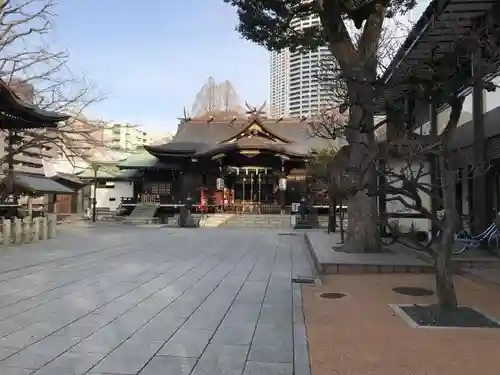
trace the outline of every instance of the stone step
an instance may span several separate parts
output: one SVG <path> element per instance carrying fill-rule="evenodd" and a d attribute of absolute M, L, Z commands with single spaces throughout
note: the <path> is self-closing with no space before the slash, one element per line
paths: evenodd
<path fill-rule="evenodd" d="M 147 217 L 150 218 L 154 217 L 154 216 L 156 212 L 157 208 L 156 206 L 142 205 L 137 205 L 133 210 L 126 220 L 130 219 Z"/>
<path fill-rule="evenodd" d="M 219 227 L 221 226 L 234 216 L 234 214 L 215 214 L 213 215 L 205 215 L 200 222 L 200 227 L 213 228 Z"/>
<path fill-rule="evenodd" d="M 235 215 L 225 222 L 222 226 L 229 228 L 259 228 L 282 229 L 288 229 L 291 227 L 289 215 L 252 215 L 248 214 L 246 215 Z"/>

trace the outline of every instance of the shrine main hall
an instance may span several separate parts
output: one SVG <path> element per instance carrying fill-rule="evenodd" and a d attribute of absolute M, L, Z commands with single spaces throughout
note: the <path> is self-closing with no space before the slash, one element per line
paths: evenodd
<path fill-rule="evenodd" d="M 182 118 L 174 138 L 166 144 L 145 146 L 145 151 L 140 155 L 132 156 L 117 166 L 121 169 L 134 170 L 134 203 L 176 204 L 185 202 L 187 197 L 199 210 L 208 211 L 213 209 L 228 211 L 242 209 L 252 212 L 267 213 L 279 212 L 306 195 L 313 196 L 317 204 L 327 200 L 322 194 L 311 194 L 314 189 L 307 177 L 307 165 L 313 152 L 333 148 L 336 141 L 315 135 L 310 119 L 273 119 L 265 117 L 261 110 L 254 108 L 248 111 L 246 116 L 225 113 L 197 118 Z"/>

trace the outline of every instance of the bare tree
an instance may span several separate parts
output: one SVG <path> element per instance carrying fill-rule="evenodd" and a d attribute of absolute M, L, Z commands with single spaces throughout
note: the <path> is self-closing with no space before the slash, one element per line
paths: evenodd
<path fill-rule="evenodd" d="M 446 126 L 440 134 L 420 135 L 406 121 L 401 108 L 389 105 L 389 110 L 396 114 L 388 120 L 398 131 L 398 137 L 384 142 L 378 142 L 375 146 L 359 143 L 359 147 L 365 147 L 364 158 L 355 165 L 351 165 L 337 172 L 343 177 L 340 190 L 346 194 L 351 195 L 356 191 L 367 191 L 370 196 L 382 197 L 389 202 L 394 202 L 428 220 L 437 230 L 437 235 L 429 242 L 423 242 L 416 237 L 413 230 L 409 230 L 406 236 L 396 225 L 389 225 L 391 235 L 403 244 L 430 254 L 436 265 L 436 282 L 439 305 L 443 310 L 453 310 L 458 306 L 452 278 L 453 271 L 451 261 L 454 243 L 454 236 L 461 224 L 456 205 L 456 186 L 460 179 L 468 179 L 471 173 L 461 174 L 457 171 L 465 166 L 472 167 L 475 176 L 488 171 L 488 166 L 482 162 L 476 165 L 469 160 L 463 160 L 463 153 L 453 145 L 452 140 L 462 112 L 464 97 L 460 93 L 447 91 L 447 85 L 454 76 L 470 77 L 463 85 L 468 88 L 477 85 L 490 91 L 495 89 L 495 85 L 484 78 L 489 74 L 498 70 L 500 55 L 498 42 L 500 34 L 498 26 L 491 17 L 486 17 L 476 28 L 458 37 L 449 50 L 454 52 L 444 56 L 437 52 L 439 48 L 431 48 L 432 53 L 429 59 L 410 68 L 399 81 L 385 87 L 385 91 L 391 94 L 397 91 L 400 95 L 411 96 L 430 105 L 429 98 L 446 97 L 451 110 Z M 436 180 L 432 180 L 428 161 L 429 157 L 439 165 L 439 175 Z M 428 203 L 432 201 L 444 210 L 444 215 Z M 351 144 L 343 151 L 348 154 L 354 151 Z M 379 218 L 386 225 L 388 216 Z M 372 173 L 375 179 L 365 178 Z M 470 59 L 474 50 L 474 61 Z M 401 94 L 401 86 L 406 88 Z M 471 75 L 471 64 L 474 64 Z"/>
<path fill-rule="evenodd" d="M 416 0 L 331 1 L 315 0 L 311 1 L 295 0 L 223 0 L 236 6 L 240 23 L 237 28 L 241 35 L 272 50 L 287 48 L 293 50 L 314 50 L 321 46 L 328 47 L 346 83 L 345 89 L 350 99 L 342 106 L 349 111 L 349 131 L 345 133 L 345 137 L 354 148 L 349 161 L 353 165 L 357 165 L 371 148 L 375 147 L 375 133 L 374 117 L 377 94 L 373 87 L 377 80 L 380 41 L 385 20 L 394 18 L 397 14 L 404 15 L 416 5 Z M 350 231 L 347 240 L 350 249 L 357 252 L 376 251 L 380 248 L 377 239 L 377 208 L 376 199 L 367 195 L 365 191 L 358 191 L 355 197 L 349 201 L 348 216 Z M 306 19 L 311 16 L 317 16 L 321 22 L 306 28 L 294 28 L 296 20 Z M 349 28 L 353 23 L 360 36 L 357 42 L 349 32 Z M 372 179 L 376 177 L 373 171 L 365 176 Z M 369 145 L 368 149 L 360 145 L 362 143 Z"/>
<path fill-rule="evenodd" d="M 55 0 L 4 0 L 0 6 L 0 77 L 11 89 L 20 98 L 42 109 L 60 112 L 72 115 L 70 120 L 60 124 L 58 129 L 25 131 L 21 132 L 11 131 L 9 135 L 14 141 L 9 147 L 7 154 L 0 159 L 0 166 L 7 161 L 11 170 L 14 155 L 33 149 L 41 149 L 49 147 L 56 147 L 64 154 L 80 155 L 82 142 L 91 145 L 99 145 L 99 140 L 95 136 L 100 124 L 96 122 L 85 120 L 82 114 L 85 109 L 104 98 L 84 75 L 80 77 L 72 73 L 67 64 L 69 55 L 67 51 L 54 49 L 45 39 L 53 30 Z"/>
<path fill-rule="evenodd" d="M 227 80 L 221 83 L 217 83 L 213 77 L 209 77 L 208 81 L 203 86 L 196 96 L 196 100 L 192 107 L 191 114 L 194 117 L 200 117 L 214 115 L 221 113 L 241 114 L 243 113 L 239 97 L 231 83 Z"/>

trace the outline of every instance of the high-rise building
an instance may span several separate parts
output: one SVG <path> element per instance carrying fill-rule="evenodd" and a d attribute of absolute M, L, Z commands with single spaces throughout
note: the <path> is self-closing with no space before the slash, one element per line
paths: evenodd
<path fill-rule="evenodd" d="M 288 101 L 290 77 L 289 73 L 290 63 L 290 53 L 288 49 L 282 49 L 284 50 L 271 52 L 270 63 L 270 116 L 273 118 L 288 117 Z"/>
<path fill-rule="evenodd" d="M 285 50 L 271 53 L 270 88 L 271 117 L 289 116 L 293 117 L 312 116 L 328 105 L 331 99 L 326 89 L 322 87 L 320 77 L 325 64 L 332 61 L 327 45 L 314 51 L 304 52 L 292 52 Z M 297 30 L 320 25 L 319 15 L 310 16 L 296 19 L 291 22 L 291 26 Z"/>

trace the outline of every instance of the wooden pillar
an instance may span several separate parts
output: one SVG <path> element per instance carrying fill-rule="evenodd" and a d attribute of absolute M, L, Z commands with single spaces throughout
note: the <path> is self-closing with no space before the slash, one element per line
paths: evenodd
<path fill-rule="evenodd" d="M 480 233 L 488 226 L 491 219 L 491 204 L 487 204 L 491 199 L 491 195 L 488 191 L 486 164 L 486 141 L 484 123 L 484 90 L 481 82 L 476 82 L 473 87 L 472 95 L 473 129 L 473 166 L 474 170 L 473 183 L 473 214 L 471 222 L 472 230 L 474 234 Z M 476 55 L 473 55 L 473 67 L 480 56 Z"/>
<path fill-rule="evenodd" d="M 431 187 L 431 211 L 435 217 L 437 211 L 441 209 L 439 200 L 440 194 L 440 182 L 439 159 L 437 155 L 430 155 L 428 158 L 430 171 Z M 430 135 L 434 137 L 438 136 L 438 107 L 436 98 L 431 98 L 429 109 L 430 111 L 429 115 L 430 125 Z M 438 230 L 437 226 L 433 223 L 431 223 L 431 229 L 433 238 L 437 234 Z"/>
<path fill-rule="evenodd" d="M 391 106 L 389 103 L 386 103 L 386 114 L 387 118 L 386 133 L 386 137 L 387 141 L 390 141 L 398 138 L 399 136 L 400 130 L 398 127 L 398 112 L 394 105 Z"/>
<path fill-rule="evenodd" d="M 408 131 L 414 128 L 415 126 L 415 108 L 416 104 L 415 99 L 411 94 L 408 94 L 405 101 L 406 123 L 406 130 Z"/>

